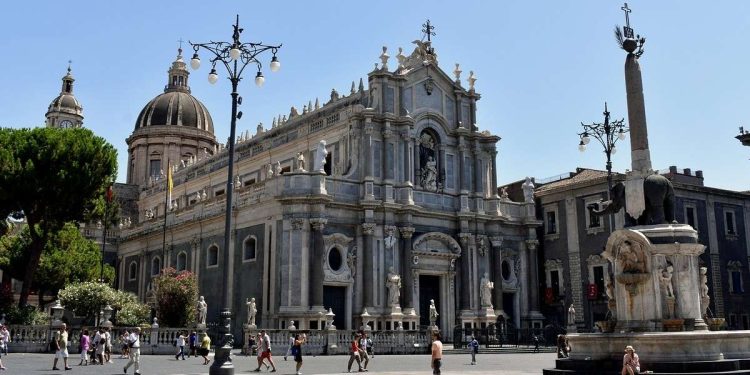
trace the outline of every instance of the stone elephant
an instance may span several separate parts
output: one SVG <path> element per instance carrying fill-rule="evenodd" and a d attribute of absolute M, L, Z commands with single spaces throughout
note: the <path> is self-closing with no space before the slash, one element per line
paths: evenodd
<path fill-rule="evenodd" d="M 654 174 L 647 176 L 644 180 L 643 187 L 645 202 L 645 209 L 639 218 L 633 218 L 625 211 L 626 222 L 625 226 L 662 224 L 675 222 L 674 211 L 674 191 L 673 186 L 670 180 L 663 176 L 658 174 Z M 613 186 L 610 192 L 610 201 L 601 201 L 587 206 L 591 214 L 599 216 L 618 212 L 625 207 L 625 186 L 621 181 Z"/>

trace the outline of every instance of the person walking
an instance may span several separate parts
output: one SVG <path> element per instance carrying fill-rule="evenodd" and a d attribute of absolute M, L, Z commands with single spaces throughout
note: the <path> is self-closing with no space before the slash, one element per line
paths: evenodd
<path fill-rule="evenodd" d="M 100 328 L 95 338 L 95 342 L 96 348 L 95 353 L 97 361 L 101 365 L 105 365 L 105 359 L 104 357 L 106 341 L 104 329 Z"/>
<path fill-rule="evenodd" d="M 135 369 L 134 372 L 136 374 L 140 374 L 140 337 L 141 329 L 138 327 L 136 327 L 127 339 L 127 343 L 129 347 L 129 357 L 130 359 L 123 369 L 123 373 L 127 373 L 128 368 L 133 364 Z"/>
<path fill-rule="evenodd" d="M 8 344 L 11 340 L 11 336 L 9 331 L 6 325 L 2 324 L 0 330 L 0 339 L 2 339 L 2 343 L 0 343 L 0 345 L 2 348 L 2 352 L 6 357 L 8 354 Z"/>
<path fill-rule="evenodd" d="M 433 339 L 431 351 L 431 367 L 433 371 L 433 375 L 441 375 L 442 357 L 442 353 L 443 345 L 441 341 L 441 336 L 439 332 L 435 332 L 433 335 Z"/>
<path fill-rule="evenodd" d="M 267 359 L 272 367 L 271 372 L 276 372 L 276 368 L 272 358 L 271 349 L 270 337 L 265 330 L 261 330 L 261 334 L 260 349 L 261 352 L 258 358 L 258 366 L 253 372 L 260 372 L 260 367 L 264 359 Z"/>
<path fill-rule="evenodd" d="M 55 349 L 55 358 L 53 364 L 53 370 L 59 370 L 57 366 L 59 358 L 63 360 L 64 368 L 66 370 L 71 370 L 72 368 L 68 366 L 67 360 L 69 355 L 67 346 L 68 344 L 68 338 L 67 325 L 63 323 L 60 330 L 56 332 L 54 338 L 53 345 Z"/>
<path fill-rule="evenodd" d="M 192 356 L 196 356 L 197 357 L 196 349 L 197 335 L 195 331 L 192 331 L 189 337 L 189 345 L 190 353 L 189 351 L 188 357 Z"/>
<path fill-rule="evenodd" d="M 302 333 L 303 334 L 296 334 L 294 338 L 293 347 L 292 345 L 291 353 L 293 356 L 296 363 L 296 375 L 301 375 L 301 368 L 303 363 L 301 346 L 306 342 L 306 334 Z"/>
<path fill-rule="evenodd" d="M 112 338 L 111 334 L 110 329 L 109 327 L 104 327 L 104 333 L 103 331 L 105 341 L 104 352 L 104 359 L 106 363 L 115 363 L 111 360 L 112 344 Z"/>
<path fill-rule="evenodd" d="M 208 358 L 208 356 L 210 352 L 211 340 L 207 333 L 203 333 L 201 334 L 202 336 L 200 346 L 198 350 L 198 354 L 202 356 L 204 360 L 203 366 L 204 365 L 208 365 L 210 361 Z"/>
<path fill-rule="evenodd" d="M 471 365 L 476 365 L 476 355 L 478 352 L 479 344 L 475 337 L 473 336 L 472 335 L 469 345 L 468 344 L 471 354 Z"/>
<path fill-rule="evenodd" d="M 184 333 L 180 331 L 180 335 L 177 337 L 176 342 L 176 346 L 178 347 L 178 351 L 175 356 L 176 360 L 179 360 L 180 355 L 184 361 L 185 359 L 185 346 L 186 338 Z"/>
<path fill-rule="evenodd" d="M 90 340 L 89 333 L 88 329 L 83 329 L 80 339 L 80 354 L 81 360 L 78 366 L 88 365 L 88 353 L 90 346 Z"/>
<path fill-rule="evenodd" d="M 129 348 L 127 340 L 128 340 L 129 334 L 128 330 L 125 330 L 121 336 L 120 335 L 121 349 L 121 354 L 120 358 L 129 358 Z"/>
<path fill-rule="evenodd" d="M 350 356 L 348 364 L 347 372 L 351 372 L 351 368 L 354 361 L 356 361 L 358 365 L 358 372 L 362 372 L 366 371 L 362 368 L 359 347 L 359 343 L 360 335 L 356 333 L 351 343 L 350 352 Z"/>
<path fill-rule="evenodd" d="M 359 343 L 360 360 L 363 362 L 362 368 L 366 371 L 368 371 L 367 367 L 369 363 L 369 340 L 367 336 L 366 332 L 361 332 Z"/>
<path fill-rule="evenodd" d="M 256 345 L 255 349 L 256 355 L 256 360 L 262 364 L 263 366 L 264 364 L 267 371 L 269 367 L 270 367 L 270 365 L 266 363 L 264 362 L 266 362 L 261 356 L 263 352 L 260 349 L 263 339 L 262 334 L 261 336 L 260 331 L 256 336 Z"/>

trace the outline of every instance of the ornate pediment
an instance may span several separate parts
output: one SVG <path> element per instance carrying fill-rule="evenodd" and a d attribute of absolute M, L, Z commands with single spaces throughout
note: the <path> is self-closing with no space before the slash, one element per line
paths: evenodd
<path fill-rule="evenodd" d="M 461 247 L 457 241 L 452 237 L 446 234 L 438 232 L 429 232 L 416 238 L 413 245 L 413 251 L 418 254 L 423 255 L 446 256 L 453 257 L 457 257 L 461 255 Z"/>
<path fill-rule="evenodd" d="M 325 246 L 328 247 L 335 245 L 340 245 L 344 247 L 347 247 L 349 243 L 354 239 L 352 238 L 340 233 L 335 233 L 330 235 L 324 235 L 323 237 Z"/>

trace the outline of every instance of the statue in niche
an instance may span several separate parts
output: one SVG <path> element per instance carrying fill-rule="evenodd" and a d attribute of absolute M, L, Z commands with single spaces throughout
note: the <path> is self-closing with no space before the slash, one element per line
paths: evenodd
<path fill-rule="evenodd" d="M 700 267 L 700 273 L 701 277 L 700 282 L 700 307 L 702 312 L 702 316 L 706 316 L 707 310 L 710 302 L 709 289 L 707 283 L 707 267 Z"/>
<path fill-rule="evenodd" d="M 492 300 L 491 302 L 492 289 L 494 289 L 494 283 L 489 280 L 488 273 L 485 272 L 480 282 L 480 291 L 481 303 L 482 307 L 492 308 Z"/>
<path fill-rule="evenodd" d="M 399 306 L 400 291 L 401 285 L 401 277 L 395 273 L 393 267 L 389 267 L 389 270 L 386 281 L 386 286 L 388 289 L 388 307 L 394 307 Z"/>
<path fill-rule="evenodd" d="M 304 154 L 301 152 L 300 151 L 297 155 L 297 168 L 299 172 L 305 172 L 305 161 Z"/>
<path fill-rule="evenodd" d="M 198 323 L 201 324 L 205 325 L 206 323 L 207 309 L 207 304 L 204 298 L 204 296 L 200 296 L 198 301 L 197 306 Z"/>
<path fill-rule="evenodd" d="M 430 191 L 437 191 L 437 164 L 433 157 L 429 156 L 427 161 L 422 169 L 421 184 L 422 187 Z"/>
<path fill-rule="evenodd" d="M 280 161 L 276 161 L 278 162 L 274 165 L 274 173 L 276 176 L 280 176 L 282 173 L 282 168 L 280 164 Z"/>
<path fill-rule="evenodd" d="M 377 86 L 374 86 L 369 89 L 369 96 L 368 107 L 371 109 L 375 109 L 376 111 L 379 107 L 379 104 L 380 100 Z"/>
<path fill-rule="evenodd" d="M 326 149 L 326 140 L 321 140 L 318 145 L 315 156 L 314 165 L 314 171 L 319 172 L 325 172 L 324 166 L 325 166 L 328 153 Z"/>
<path fill-rule="evenodd" d="M 524 201 L 527 203 L 533 203 L 534 201 L 534 190 L 535 186 L 530 177 L 526 177 L 526 181 L 522 184 L 522 188 L 524 193 Z"/>
<path fill-rule="evenodd" d="M 436 308 L 435 304 L 434 299 L 430 299 L 429 314 L 430 326 L 435 326 L 435 323 L 439 315 Z"/>
<path fill-rule="evenodd" d="M 643 249 L 640 244 L 626 240 L 621 243 L 618 248 L 617 257 L 621 265 L 622 273 L 639 274 L 647 272 Z"/>
<path fill-rule="evenodd" d="M 255 320 L 257 312 L 255 298 L 252 298 L 249 300 L 246 299 L 247 313 L 247 324 L 251 326 L 255 326 Z"/>
<path fill-rule="evenodd" d="M 273 169 L 272 164 L 269 163 L 267 166 L 266 171 L 266 178 L 269 179 L 273 178 L 274 174 L 274 173 Z"/>
<path fill-rule="evenodd" d="M 356 275 L 356 261 L 357 257 L 356 253 L 357 251 L 357 247 L 353 245 L 352 249 L 349 250 L 347 254 L 347 265 L 351 273 L 351 277 L 354 279 Z"/>
<path fill-rule="evenodd" d="M 662 287 L 665 292 L 665 298 L 674 298 L 674 292 L 672 283 L 673 271 L 673 267 L 670 263 L 665 269 L 660 267 L 660 274 L 659 278 L 662 285 Z"/>

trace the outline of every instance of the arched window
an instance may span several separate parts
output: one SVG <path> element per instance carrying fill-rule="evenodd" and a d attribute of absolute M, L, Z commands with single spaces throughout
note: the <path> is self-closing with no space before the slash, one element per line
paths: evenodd
<path fill-rule="evenodd" d="M 218 266 L 219 249 L 217 245 L 214 244 L 209 247 L 207 251 L 207 258 L 206 263 L 207 267 L 214 267 Z"/>
<path fill-rule="evenodd" d="M 161 268 L 161 259 L 158 257 L 154 257 L 151 262 L 151 274 L 152 276 L 156 276 L 160 274 Z"/>
<path fill-rule="evenodd" d="M 187 266 L 187 254 L 184 252 L 180 252 L 177 257 L 176 270 L 178 271 L 182 271 L 186 270 Z"/>
<path fill-rule="evenodd" d="M 256 252 L 257 246 L 257 239 L 253 236 L 248 236 L 243 243 L 243 261 L 254 261 L 256 258 L 257 250 Z"/>
<path fill-rule="evenodd" d="M 128 277 L 130 282 L 136 280 L 137 276 L 137 263 L 134 261 L 132 261 L 129 266 Z"/>

